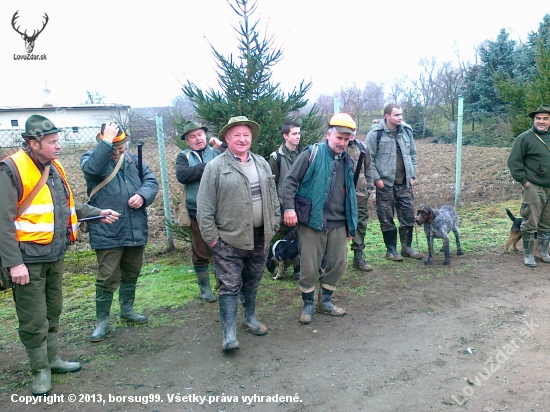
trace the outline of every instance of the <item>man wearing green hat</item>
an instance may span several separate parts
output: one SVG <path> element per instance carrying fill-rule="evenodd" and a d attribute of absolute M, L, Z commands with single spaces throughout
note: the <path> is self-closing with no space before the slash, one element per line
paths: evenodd
<path fill-rule="evenodd" d="M 115 224 L 108 228 L 98 226 L 90 227 L 90 246 L 95 251 L 98 264 L 98 273 L 96 281 L 96 327 L 91 336 L 91 342 L 99 342 L 105 339 L 109 329 L 111 308 L 114 292 L 118 289 L 121 320 L 132 323 L 141 324 L 148 322 L 146 315 L 137 313 L 133 308 L 137 283 L 143 263 L 144 249 L 148 239 L 148 220 L 146 208 L 153 203 L 158 191 L 158 183 L 154 174 L 146 164 L 142 163 L 142 170 L 138 170 L 139 163 L 136 155 L 128 153 L 125 149 L 128 138 L 123 129 L 113 122 L 104 124 L 97 137 L 98 143 L 94 149 L 85 153 L 79 162 L 87 184 L 87 192 L 90 197 L 90 204 L 99 207 L 110 207 L 122 213 L 122 218 Z"/>
<path fill-rule="evenodd" d="M 550 105 L 543 104 L 536 110 L 528 114 L 533 120 L 533 126 L 515 139 L 508 160 L 508 167 L 513 178 L 523 186 L 522 203 L 520 213 L 523 218 L 521 227 L 524 249 L 524 264 L 529 267 L 537 267 L 534 257 L 534 249 L 535 239 L 537 239 L 538 258 L 545 263 L 550 263 L 550 257 L 548 250 L 550 238 Z"/>
<path fill-rule="evenodd" d="M 267 333 L 267 327 L 258 320 L 255 313 L 255 305 L 257 290 L 261 280 L 267 257 L 267 249 L 280 224 L 280 208 L 274 180 L 270 166 L 262 157 L 250 152 L 252 141 L 258 138 L 261 126 L 243 116 L 237 116 L 230 119 L 227 125 L 220 130 L 219 137 L 227 142 L 228 149 L 206 165 L 197 199 L 197 216 L 202 237 L 212 250 L 216 267 L 216 276 L 220 284 L 219 295 L 220 316 L 223 335 L 222 350 L 229 351 L 239 349 L 236 332 L 238 297 L 241 296 L 243 307 L 245 328 L 254 335 L 263 335 Z"/>
<path fill-rule="evenodd" d="M 216 298 L 211 290 L 208 269 L 212 252 L 201 236 L 197 220 L 197 194 L 206 165 L 222 152 L 218 149 L 212 148 L 207 144 L 207 136 L 208 128 L 194 121 L 186 121 L 181 139 L 189 145 L 189 149 L 184 150 L 179 153 L 176 160 L 176 174 L 178 181 L 186 186 L 186 204 L 191 222 L 192 246 L 192 259 L 200 291 L 201 299 L 208 302 L 215 302 Z M 212 136 L 211 141 L 215 146 L 223 148 L 228 146 Z"/>
<path fill-rule="evenodd" d="M 13 283 L 13 295 L 19 323 L 19 336 L 27 351 L 33 376 L 31 387 L 32 394 L 36 396 L 47 395 L 51 389 L 51 373 L 74 373 L 81 369 L 81 363 L 62 361 L 58 355 L 58 341 L 59 319 L 62 309 L 63 258 L 69 244 L 75 241 L 78 230 L 78 218 L 102 215 L 102 222 L 112 223 L 118 220 L 118 213 L 110 209 L 103 210 L 86 204 L 76 207 L 64 168 L 57 159 L 60 151 L 58 130 L 50 120 L 40 115 L 33 115 L 26 121 L 23 148 L 0 161 L 0 245 L 1 270 L 8 271 Z"/>

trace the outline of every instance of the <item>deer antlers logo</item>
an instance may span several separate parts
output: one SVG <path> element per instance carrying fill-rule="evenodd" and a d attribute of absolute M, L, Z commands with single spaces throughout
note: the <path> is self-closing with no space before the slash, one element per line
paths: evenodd
<path fill-rule="evenodd" d="M 28 54 L 32 53 L 33 51 L 36 39 L 40 33 L 44 30 L 49 20 L 48 14 L 44 13 L 45 20 L 41 29 L 37 31 L 38 30 L 33 30 L 33 34 L 29 36 L 26 29 L 23 33 L 19 30 L 21 26 L 16 26 L 16 21 L 19 16 L 17 10 L 12 18 L 12 26 L 17 33 L 19 33 L 25 42 L 25 47 Z"/>

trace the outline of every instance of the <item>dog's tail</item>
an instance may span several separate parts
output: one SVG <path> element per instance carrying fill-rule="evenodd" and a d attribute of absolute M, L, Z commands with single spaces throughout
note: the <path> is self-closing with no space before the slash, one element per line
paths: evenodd
<path fill-rule="evenodd" d="M 509 209 L 505 208 L 507 209 L 505 209 L 508 216 L 514 223 L 516 219 L 516 218 Z"/>

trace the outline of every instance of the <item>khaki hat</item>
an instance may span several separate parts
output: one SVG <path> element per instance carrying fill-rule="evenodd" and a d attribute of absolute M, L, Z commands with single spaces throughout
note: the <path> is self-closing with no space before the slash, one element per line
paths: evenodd
<path fill-rule="evenodd" d="M 41 138 L 47 135 L 58 133 L 59 131 L 52 122 L 48 119 L 40 115 L 31 115 L 27 120 L 25 126 L 25 132 L 21 134 L 23 138 L 32 138 L 40 141 Z"/>
<path fill-rule="evenodd" d="M 536 114 L 542 113 L 546 113 L 550 114 L 550 105 L 542 104 L 541 104 L 538 109 L 532 112 L 527 115 L 531 118 L 534 118 Z"/>
<path fill-rule="evenodd" d="M 239 116 L 230 118 L 228 124 L 223 127 L 219 133 L 219 138 L 224 139 L 225 141 L 225 136 L 228 130 L 234 126 L 245 125 L 250 127 L 252 134 L 252 140 L 254 140 L 258 137 L 260 132 L 260 128 L 259 124 L 253 121 L 249 120 L 244 116 Z"/>
<path fill-rule="evenodd" d="M 355 133 L 356 129 L 356 123 L 349 114 L 345 113 L 338 113 L 333 115 L 329 122 L 329 126 L 334 128 L 340 133 Z"/>
<path fill-rule="evenodd" d="M 190 120 L 192 121 L 187 121 L 184 125 L 183 133 L 180 138 L 182 139 L 180 140 L 185 140 L 185 138 L 186 134 L 199 129 L 203 129 L 206 134 L 208 132 L 208 128 L 204 126 L 203 126 L 197 122 Z"/>

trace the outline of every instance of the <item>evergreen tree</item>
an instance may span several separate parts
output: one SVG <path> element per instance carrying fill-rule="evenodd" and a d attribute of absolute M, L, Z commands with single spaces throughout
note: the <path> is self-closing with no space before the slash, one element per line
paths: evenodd
<path fill-rule="evenodd" d="M 211 89 L 204 91 L 190 81 L 181 89 L 192 101 L 198 117 L 216 133 L 227 123 L 230 117 L 245 116 L 261 125 L 260 137 L 253 143 L 252 151 L 266 157 L 281 144 L 282 138 L 280 130 L 283 123 L 288 120 L 301 120 L 302 136 L 302 143 L 307 144 L 319 140 L 322 136 L 323 121 L 315 105 L 302 117 L 298 111 L 307 105 L 306 93 L 311 87 L 311 82 L 306 83 L 302 81 L 298 87 L 286 94 L 280 90 L 280 84 L 271 81 L 273 67 L 282 59 L 282 50 L 274 47 L 273 36 L 269 38 L 260 36 L 257 28 L 259 20 L 251 22 L 250 18 L 258 6 L 255 0 L 250 7 L 248 0 L 227 0 L 232 9 L 241 19 L 239 27 L 234 29 L 238 34 L 238 56 L 225 56 L 211 45 L 212 50 L 217 63 L 218 83 L 220 90 Z"/>

